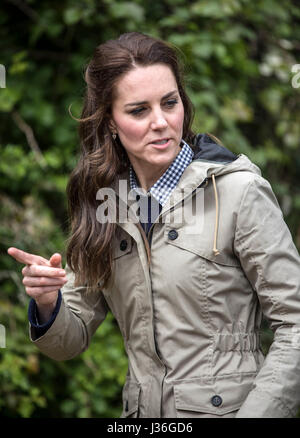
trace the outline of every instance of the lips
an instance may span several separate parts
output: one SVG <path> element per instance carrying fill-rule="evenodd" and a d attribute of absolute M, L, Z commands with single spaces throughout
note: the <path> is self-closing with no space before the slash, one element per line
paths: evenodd
<path fill-rule="evenodd" d="M 170 138 L 168 139 L 155 140 L 155 142 L 150 143 L 151 147 L 158 150 L 164 150 L 169 148 L 171 138 L 170 140 Z"/>
<path fill-rule="evenodd" d="M 159 145 L 163 145 L 167 143 L 169 140 L 169 138 L 161 138 L 163 139 L 158 139 L 154 140 L 151 142 L 149 143 L 152 144 Z"/>

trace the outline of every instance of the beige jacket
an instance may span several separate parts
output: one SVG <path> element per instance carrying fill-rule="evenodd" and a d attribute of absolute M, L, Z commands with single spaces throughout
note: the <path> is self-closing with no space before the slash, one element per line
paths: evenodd
<path fill-rule="evenodd" d="M 225 163 L 219 161 L 205 160 L 196 154 L 194 161 L 187 167 L 171 197 L 152 226 L 147 238 L 141 226 L 132 220 L 120 224 L 113 244 L 115 268 L 109 287 L 91 295 L 85 295 L 85 287 L 73 288 L 73 275 L 69 269 L 69 281 L 62 290 L 63 299 L 56 319 L 46 334 L 36 339 L 34 328 L 30 328 L 31 339 L 42 352 L 56 360 L 72 359 L 88 348 L 94 333 L 105 318 L 107 311 L 111 310 L 120 327 L 129 361 L 128 375 L 123 390 L 123 417 L 294 417 L 300 402 L 300 290 L 299 285 L 300 259 L 269 183 L 262 177 L 258 168 L 244 155 Z M 274 338 L 267 357 L 263 356 L 260 345 L 260 328 L 262 313 L 270 320 Z M 193 225 L 184 217 L 180 219 L 183 197 L 186 208 L 197 196 L 203 199 L 203 211 Z"/>

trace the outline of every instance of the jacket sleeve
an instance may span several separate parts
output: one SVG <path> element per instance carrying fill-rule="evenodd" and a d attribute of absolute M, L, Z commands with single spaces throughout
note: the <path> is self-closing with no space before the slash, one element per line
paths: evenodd
<path fill-rule="evenodd" d="M 40 332 L 36 331 L 35 327 L 29 323 L 29 334 L 30 338 L 43 353 L 55 360 L 61 361 L 71 359 L 85 351 L 89 346 L 92 336 L 101 323 L 103 322 L 109 309 L 101 290 L 93 293 L 87 293 L 85 287 L 74 287 L 74 275 L 70 268 L 66 265 L 65 269 L 67 274 L 68 281 L 61 290 L 62 297 L 57 315 L 51 325 L 41 337 Z"/>
<path fill-rule="evenodd" d="M 28 317 L 31 327 L 34 328 L 36 338 L 40 337 L 41 336 L 46 333 L 46 332 L 51 326 L 55 320 L 57 314 L 58 314 L 60 307 L 62 298 L 61 291 L 62 290 L 59 290 L 58 295 L 57 302 L 54 310 L 50 318 L 46 323 L 40 324 L 38 316 L 38 311 L 36 303 L 33 297 L 30 301 L 28 309 Z"/>
<path fill-rule="evenodd" d="M 300 288 L 299 284 L 300 274 L 300 258 L 275 196 L 269 183 L 260 176 L 256 176 L 244 192 L 237 218 L 235 241 L 235 251 L 239 258 L 245 274 L 256 292 L 264 314 L 270 322 L 270 326 L 274 334 L 274 338 L 264 362 L 256 377 L 252 388 L 237 414 L 237 418 L 254 417 L 294 417 L 300 405 Z"/>

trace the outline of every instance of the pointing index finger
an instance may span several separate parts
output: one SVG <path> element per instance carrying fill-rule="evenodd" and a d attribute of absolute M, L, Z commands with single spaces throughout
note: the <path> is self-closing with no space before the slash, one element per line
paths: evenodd
<path fill-rule="evenodd" d="M 25 264 L 32 265 L 30 264 L 35 264 L 49 266 L 50 264 L 48 260 L 40 256 L 28 253 L 19 249 L 12 247 L 7 250 L 8 254 L 14 258 L 19 262 Z"/>

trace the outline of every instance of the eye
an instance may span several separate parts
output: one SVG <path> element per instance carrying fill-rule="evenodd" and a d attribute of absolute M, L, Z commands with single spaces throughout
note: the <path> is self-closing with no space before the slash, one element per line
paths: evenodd
<path fill-rule="evenodd" d="M 142 108 L 138 108 L 136 109 L 131 111 L 130 114 L 137 116 L 141 114 L 142 114 L 145 109 L 144 107 L 140 107 Z"/>
<path fill-rule="evenodd" d="M 176 99 L 173 99 L 169 100 L 166 102 L 165 103 L 166 106 L 170 108 L 175 106 L 178 102 L 178 100 Z"/>
<path fill-rule="evenodd" d="M 134 116 L 140 116 L 148 109 L 145 107 L 139 107 L 129 112 Z M 174 98 L 176 99 L 170 99 L 163 104 L 164 106 L 168 108 L 172 108 L 178 103 L 178 99 Z"/>

